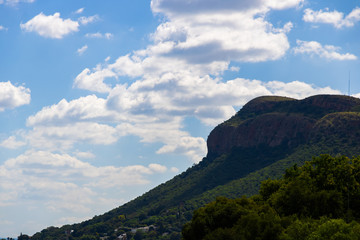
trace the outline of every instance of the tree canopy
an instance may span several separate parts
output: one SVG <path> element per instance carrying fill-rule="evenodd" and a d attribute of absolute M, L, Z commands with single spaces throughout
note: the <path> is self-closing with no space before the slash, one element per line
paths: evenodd
<path fill-rule="evenodd" d="M 238 239 L 275 239 L 284 240 L 345 239 L 360 239 L 360 157 L 350 159 L 344 156 L 332 157 L 328 155 L 322 155 L 305 163 L 301 168 L 295 165 L 287 170 L 281 179 L 269 180 L 262 182 L 259 194 L 249 198 L 243 197 L 239 199 L 229 199 L 222 197 L 195 211 L 192 220 L 184 226 L 182 233 L 185 240 Z"/>

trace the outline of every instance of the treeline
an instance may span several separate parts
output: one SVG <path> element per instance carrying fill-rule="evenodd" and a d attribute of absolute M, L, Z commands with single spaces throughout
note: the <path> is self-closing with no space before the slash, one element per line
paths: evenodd
<path fill-rule="evenodd" d="M 239 240 L 255 239 L 292 240 L 313 240 L 317 239 L 340 240 L 347 240 L 360 239 L 360 157 L 350 159 L 344 156 L 334 157 L 327 155 L 322 155 L 306 163 L 301 167 L 294 166 L 288 169 L 281 179 L 263 181 L 259 193 L 249 198 L 231 199 L 220 197 L 215 201 L 195 211 L 192 220 L 184 226 L 182 233 L 184 240 L 209 240 L 216 239 Z"/>

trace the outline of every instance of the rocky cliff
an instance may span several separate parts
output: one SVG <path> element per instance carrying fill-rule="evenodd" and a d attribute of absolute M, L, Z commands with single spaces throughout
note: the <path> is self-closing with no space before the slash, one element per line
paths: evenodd
<path fill-rule="evenodd" d="M 100 237 L 114 239 L 122 232 L 130 232 L 132 228 L 153 225 L 158 228 L 149 239 L 180 239 L 180 234 L 183 224 L 190 220 L 194 210 L 214 200 L 219 196 L 225 196 L 231 198 L 237 198 L 245 195 L 250 196 L 258 192 L 261 181 L 282 176 L 285 170 L 295 164 L 299 166 L 314 156 L 326 153 L 335 156 L 340 154 L 351 157 L 360 154 L 360 99 L 346 96 L 326 95 L 319 95 L 300 100 L 283 97 L 270 96 L 257 98 L 249 102 L 232 118 L 216 127 L 208 137 L 208 155 L 203 160 L 167 182 L 162 184 L 139 197 L 119 207 L 85 222 L 73 225 L 67 225 L 60 228 L 51 227 L 34 235 L 31 239 L 38 240 L 47 239 L 51 240 L 64 239 L 64 232 L 72 231 L 71 239 L 96 239 Z"/>
<path fill-rule="evenodd" d="M 345 119 L 351 120 L 351 126 L 354 127 L 360 126 L 356 113 L 353 113 L 344 118 L 346 112 L 358 112 L 360 104 L 360 99 L 352 97 L 337 95 L 317 95 L 301 100 L 296 100 L 291 98 L 268 96 L 256 98 L 248 103 L 232 118 L 216 127 L 210 134 L 207 141 L 208 151 L 208 156 L 218 156 L 225 153 L 229 153 L 232 149 L 237 147 L 244 148 L 264 146 L 275 147 L 282 146 L 286 148 L 293 148 L 310 140 L 318 135 L 317 131 L 331 131 L 329 123 L 340 118 L 330 114 L 335 113 L 342 113 L 342 122 Z M 328 122 L 327 126 L 324 122 Z"/>

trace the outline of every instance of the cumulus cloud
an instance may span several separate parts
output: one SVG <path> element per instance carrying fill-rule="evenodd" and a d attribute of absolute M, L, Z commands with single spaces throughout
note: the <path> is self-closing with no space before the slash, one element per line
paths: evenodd
<path fill-rule="evenodd" d="M 206 148 L 206 143 L 204 139 L 199 137 L 196 137 L 198 138 L 186 136 L 179 139 L 175 139 L 178 141 L 175 141 L 164 146 L 157 151 L 157 153 L 162 154 L 167 153 L 184 154 L 188 156 L 192 157 L 193 162 L 199 162 L 205 155 L 207 149 Z"/>
<path fill-rule="evenodd" d="M 30 32 L 35 32 L 44 37 L 60 39 L 69 34 L 73 32 L 77 32 L 79 27 L 79 23 L 70 19 L 63 19 L 60 17 L 60 13 L 56 13 L 52 15 L 47 16 L 41 12 L 41 13 L 36 16 L 24 24 L 20 24 L 21 29 Z"/>
<path fill-rule="evenodd" d="M 109 125 L 105 124 L 101 124 L 94 122 L 77 122 L 71 124 L 59 126 L 55 125 L 47 126 L 37 126 L 32 129 L 26 136 L 27 143 L 35 148 L 40 149 L 62 150 L 71 149 L 75 143 L 86 143 L 98 145 L 107 145 L 115 143 L 119 137 L 115 128 Z"/>
<path fill-rule="evenodd" d="M 197 64 L 212 63 L 218 61 L 227 62 L 231 60 L 245 62 L 260 62 L 270 60 L 275 60 L 281 58 L 289 48 L 289 44 L 286 34 L 289 30 L 289 24 L 286 24 L 283 29 L 276 29 L 271 24 L 260 17 L 256 17 L 248 13 L 220 13 L 212 15 L 195 15 L 188 18 L 176 18 L 164 23 L 159 26 L 153 36 L 157 46 L 149 50 L 153 55 L 156 49 L 159 55 L 163 55 L 167 57 L 181 58 L 192 64 Z"/>
<path fill-rule="evenodd" d="M 341 61 L 348 60 L 356 60 L 357 58 L 358 57 L 354 55 L 349 53 L 342 54 L 338 52 L 342 49 L 338 47 L 331 45 L 326 45 L 324 46 L 318 42 L 314 41 L 305 41 L 297 40 L 297 46 L 293 50 L 295 54 L 309 54 L 313 56 L 315 55 L 329 60 L 337 60 Z"/>
<path fill-rule="evenodd" d="M 0 31 L 7 31 L 7 28 L 3 27 L 5 26 L 0 25 Z"/>
<path fill-rule="evenodd" d="M 156 163 L 152 163 L 147 166 L 137 165 L 122 167 L 105 166 L 97 167 L 82 161 L 68 154 L 61 154 L 44 151 L 29 151 L 17 157 L 7 160 L 0 167 L 0 176 L 2 180 L 0 183 L 0 192 L 7 192 L 6 196 L 2 197 L 0 201 L 0 206 L 10 206 L 18 203 L 27 204 L 34 201 L 43 206 L 49 211 L 69 210 L 78 213 L 89 213 L 98 207 L 98 202 L 102 202 L 108 195 L 107 189 L 114 191 L 118 191 L 125 187 L 148 184 L 147 176 L 168 171 L 166 167 Z M 116 201 L 112 201 L 111 207 L 114 207 Z"/>
<path fill-rule="evenodd" d="M 230 61 L 257 62 L 280 59 L 290 47 L 286 34 L 292 29 L 292 23 L 288 22 L 281 28 L 276 28 L 263 17 L 270 9 L 283 9 L 297 6 L 303 2 L 302 0 L 272 1 L 227 1 L 223 2 L 215 1 L 211 4 L 204 0 L 190 2 L 173 0 L 169 1 L 156 0 L 151 2 L 153 12 L 167 16 L 168 20 L 158 26 L 157 30 L 152 35 L 154 44 L 143 50 L 136 51 L 132 54 L 120 57 L 114 63 L 101 68 L 89 69 L 84 69 L 82 73 L 77 76 L 74 82 L 74 87 L 105 93 L 110 92 L 111 87 L 103 81 L 107 78 L 116 78 L 122 76 L 128 76 L 134 78 L 144 76 L 155 75 L 159 76 L 167 72 L 181 72 L 185 69 L 195 75 L 213 74 L 218 75 L 227 69 Z M 184 14 L 191 14 L 191 17 L 183 18 Z M 101 37 L 100 32 L 92 36 Z"/>
<path fill-rule="evenodd" d="M 22 141 L 17 141 L 15 136 L 10 136 L 10 137 L 2 141 L 0 144 L 1 147 L 12 149 L 16 149 L 18 148 L 26 145 L 26 142 Z"/>
<path fill-rule="evenodd" d="M 111 63 L 109 59 L 93 68 L 85 68 L 74 80 L 73 87 L 83 89 L 97 93 L 107 94 L 106 99 L 91 95 L 70 101 L 63 100 L 52 106 L 44 108 L 27 120 L 28 126 L 33 128 L 28 135 L 28 140 L 33 146 L 71 148 L 76 140 L 96 144 L 110 144 L 127 135 L 137 135 L 144 143 L 162 143 L 156 153 L 161 154 L 182 154 L 189 157 L 194 162 L 200 161 L 206 154 L 206 143 L 203 138 L 195 137 L 183 129 L 183 122 L 188 117 L 194 117 L 208 125 L 216 125 L 235 114 L 235 107 L 240 107 L 252 98 L 262 95 L 270 95 L 277 94 L 300 98 L 321 92 L 336 92 L 329 88 L 321 88 L 297 81 L 288 83 L 272 82 L 265 83 L 259 80 L 239 78 L 223 81 L 220 76 L 225 70 L 238 71 L 238 67 L 230 67 L 231 61 L 250 62 L 268 61 L 281 58 L 290 47 L 286 35 L 291 29 L 293 25 L 290 21 L 280 28 L 275 28 L 265 17 L 269 11 L 296 7 L 304 2 L 300 0 L 238 1 L 213 2 L 217 7 L 204 0 L 188 2 L 173 0 L 168 1 L 152 0 L 152 9 L 154 13 L 166 16 L 166 21 L 162 22 L 151 36 L 153 43 L 146 48 L 120 57 Z M 102 33 L 89 34 L 86 37 L 104 37 Z M 126 84 L 121 82 L 124 76 L 127 80 Z M 49 146 L 48 142 L 55 143 Z"/>
<path fill-rule="evenodd" d="M 21 29 L 28 32 L 35 32 L 43 37 L 50 38 L 61 39 L 65 36 L 71 33 L 79 31 L 80 24 L 82 25 L 86 25 L 100 20 L 100 17 L 97 15 L 87 17 L 83 16 L 76 21 L 69 19 L 64 19 L 60 17 L 60 13 L 57 12 L 52 15 L 46 15 L 42 12 L 36 16 L 25 23 L 20 24 Z M 106 33 L 102 36 L 108 39 L 112 37 L 111 33 Z M 84 8 L 81 8 L 76 11 L 77 15 L 83 12 Z"/>
<path fill-rule="evenodd" d="M 4 111 L 6 109 L 10 109 L 24 105 L 29 104 L 31 99 L 30 93 L 30 89 L 26 88 L 23 86 L 15 86 L 9 81 L 7 82 L 0 82 L 0 111 Z"/>
<path fill-rule="evenodd" d="M 303 0 L 258 0 L 254 1 L 248 0 L 241 1 L 231 0 L 226 0 L 222 1 L 212 0 L 205 1 L 205 0 L 190 1 L 172 0 L 151 0 L 151 6 L 154 12 L 159 13 L 165 13 L 170 16 L 179 15 L 199 13 L 203 13 L 208 14 L 208 13 L 227 12 L 231 12 L 235 11 L 240 12 L 266 11 L 270 8 L 279 10 L 292 7 L 296 7 L 303 3 Z"/>
<path fill-rule="evenodd" d="M 89 95 L 87 96 L 76 99 L 69 102 L 65 99 L 63 99 L 58 103 L 51 106 L 44 107 L 41 111 L 37 112 L 35 115 L 28 117 L 27 122 L 27 126 L 37 126 L 56 125 L 58 126 L 70 124 L 76 121 L 100 121 L 106 119 L 111 119 L 115 118 L 110 115 L 115 114 L 107 110 L 106 105 L 106 100 L 95 95 Z"/>
<path fill-rule="evenodd" d="M 152 163 L 154 164 L 149 164 L 149 169 L 155 173 L 163 173 L 167 171 L 167 167 L 164 166 L 159 164 L 156 164 Z"/>
<path fill-rule="evenodd" d="M 303 19 L 305 22 L 330 24 L 337 28 L 352 27 L 358 22 L 360 21 L 360 8 L 356 6 L 356 8 L 352 10 L 349 14 L 345 16 L 343 12 L 338 12 L 337 10 L 331 11 L 327 8 L 323 10 L 315 11 L 311 9 L 305 9 Z"/>
<path fill-rule="evenodd" d="M 109 69 L 103 69 L 99 71 L 95 71 L 92 73 L 90 69 L 86 68 L 77 76 L 74 82 L 73 86 L 77 88 L 89 90 L 95 92 L 103 93 L 107 93 L 111 91 L 111 86 L 103 82 L 107 78 L 111 78 L 116 77 L 115 73 Z"/>
<path fill-rule="evenodd" d="M 125 116 L 107 109 L 105 99 L 99 98 L 94 95 L 90 95 L 69 102 L 64 99 L 57 104 L 44 108 L 33 116 L 28 117 L 27 122 L 27 126 L 32 128 L 23 136 L 29 145 L 39 149 L 49 149 L 53 150 L 72 149 L 75 143 L 87 143 L 99 145 L 107 145 L 115 143 L 122 135 L 117 130 L 112 123 L 117 121 L 121 121 Z"/>
<path fill-rule="evenodd" d="M 88 48 L 87 44 L 86 46 L 85 44 L 84 46 L 78 49 L 77 50 L 78 55 L 81 56 Z"/>
<path fill-rule="evenodd" d="M 181 126 L 181 121 L 180 117 L 175 119 L 170 119 L 166 121 L 163 119 L 157 122 L 153 120 L 153 122 L 131 123 L 126 123 L 118 125 L 117 129 L 124 135 L 132 135 L 139 136 L 142 142 L 153 143 L 159 142 L 164 144 L 164 146 L 157 150 L 157 154 L 165 154 L 172 153 L 184 155 L 196 163 L 200 161 L 206 154 L 206 143 L 203 138 L 195 137 L 190 136 L 189 133 L 180 130 Z"/>
<path fill-rule="evenodd" d="M 271 91 L 273 95 L 284 96 L 289 96 L 298 99 L 302 99 L 313 95 L 320 94 L 341 94 L 341 92 L 337 90 L 331 89 L 330 87 L 326 87 L 322 88 L 314 86 L 313 85 L 298 81 L 295 81 L 287 83 L 276 81 L 272 81 L 265 84 L 265 86 Z"/>
<path fill-rule="evenodd" d="M 113 34 L 111 33 L 103 33 L 105 34 L 98 32 L 94 33 L 87 33 L 85 36 L 89 38 L 102 38 L 109 39 L 113 38 Z"/>

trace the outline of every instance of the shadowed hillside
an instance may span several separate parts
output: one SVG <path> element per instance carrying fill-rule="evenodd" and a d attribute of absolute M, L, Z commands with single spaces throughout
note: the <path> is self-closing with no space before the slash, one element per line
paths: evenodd
<path fill-rule="evenodd" d="M 232 118 L 216 127 L 210 134 L 207 141 L 208 149 L 208 154 L 201 162 L 165 183 L 126 204 L 83 223 L 56 228 L 52 227 L 34 235 L 32 239 L 63 239 L 65 230 L 73 230 L 70 239 L 97 239 L 101 236 L 110 239 L 114 239 L 121 233 L 127 233 L 133 228 L 154 225 L 153 231 L 144 233 L 143 239 L 179 239 L 182 225 L 191 219 L 193 210 L 213 200 L 218 196 L 223 196 L 234 198 L 244 195 L 250 196 L 257 193 L 262 180 L 279 177 L 283 174 L 285 169 L 296 163 L 300 165 L 314 156 L 324 153 L 335 155 L 343 154 L 351 157 L 360 154 L 360 99 L 346 96 L 330 95 L 319 95 L 300 100 L 282 97 L 270 96 L 256 98 L 248 103 Z"/>

